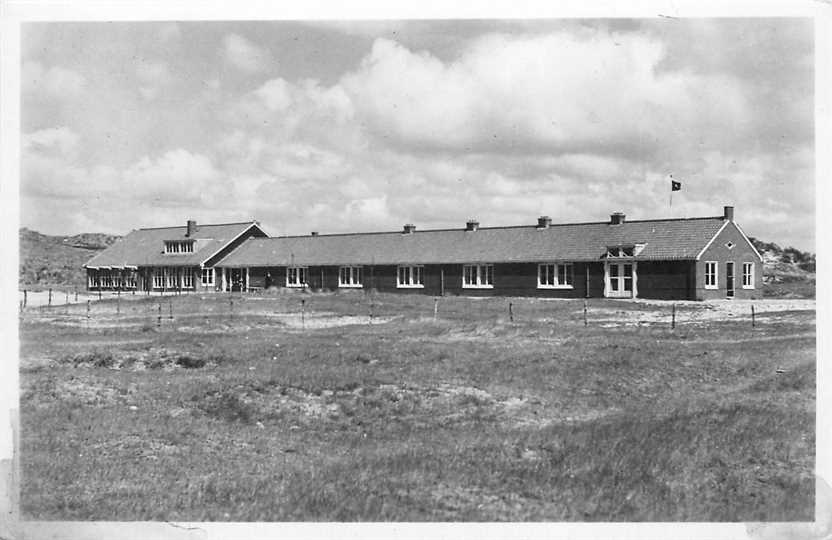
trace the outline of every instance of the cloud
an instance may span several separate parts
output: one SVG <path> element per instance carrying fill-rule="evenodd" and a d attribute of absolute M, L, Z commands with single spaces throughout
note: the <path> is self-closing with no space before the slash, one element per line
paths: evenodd
<path fill-rule="evenodd" d="M 143 98 L 147 100 L 154 100 L 173 79 L 167 64 L 163 62 L 149 62 L 143 61 L 138 64 L 136 68 L 136 75 L 139 82 L 139 91 Z"/>
<path fill-rule="evenodd" d="M 222 45 L 222 53 L 225 60 L 232 65 L 242 71 L 248 73 L 254 73 L 263 71 L 269 66 L 271 59 L 268 52 L 245 38 L 237 34 L 229 34 L 224 37 Z"/>
<path fill-rule="evenodd" d="M 346 75 L 340 80 L 359 112 L 378 136 L 393 138 L 403 146 L 464 151 L 576 153 L 591 147 L 596 151 L 626 153 L 654 151 L 671 136 L 674 140 L 711 133 L 715 127 L 741 128 L 746 114 L 741 90 L 730 77 L 700 75 L 688 72 L 656 73 L 656 67 L 665 53 L 661 42 L 636 35 L 623 35 L 607 40 L 595 35 L 557 33 L 549 35 L 513 36 L 494 34 L 479 37 L 456 60 L 446 63 L 426 52 L 413 52 L 395 42 L 378 38 L 357 71 Z"/>
<path fill-rule="evenodd" d="M 23 64 L 21 76 L 22 80 L 22 90 L 24 94 L 34 95 L 51 99 L 64 99 L 76 97 L 81 94 L 87 83 L 86 78 L 76 71 L 58 66 L 46 68 L 38 62 L 28 61 Z"/>
<path fill-rule="evenodd" d="M 145 156 L 129 167 L 123 174 L 123 188 L 134 197 L 146 201 L 153 201 L 163 204 L 179 204 L 187 202 L 198 202 L 213 191 L 219 189 L 217 182 L 222 175 L 207 156 L 193 153 L 183 149 L 169 151 L 156 159 Z"/>
<path fill-rule="evenodd" d="M 290 85 L 284 79 L 278 78 L 270 80 L 253 92 L 253 93 L 270 112 L 285 111 L 291 105 L 292 101 Z"/>
<path fill-rule="evenodd" d="M 75 152 L 78 146 L 79 136 L 72 130 L 64 126 L 59 127 L 43 129 L 28 134 L 24 134 L 22 138 L 22 147 L 24 151 L 36 151 L 48 154 L 58 155 L 64 157 L 71 157 Z"/>

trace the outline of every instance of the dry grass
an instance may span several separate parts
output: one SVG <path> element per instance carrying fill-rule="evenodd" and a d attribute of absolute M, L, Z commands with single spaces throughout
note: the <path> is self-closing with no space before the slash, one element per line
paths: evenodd
<path fill-rule="evenodd" d="M 88 322 L 84 306 L 25 312 L 21 321 L 23 512 L 30 519 L 181 520 L 810 520 L 813 508 L 815 373 L 814 310 L 762 311 L 753 330 L 747 317 L 714 315 L 712 304 L 680 305 L 680 327 L 670 330 L 668 304 L 591 301 L 588 325 L 584 327 L 582 301 L 442 298 L 434 321 L 433 298 L 420 296 L 298 295 L 240 297 L 219 296 L 165 298 L 160 322 L 157 297 L 115 302 L 96 303 Z M 306 300 L 299 328 L 301 299 Z"/>

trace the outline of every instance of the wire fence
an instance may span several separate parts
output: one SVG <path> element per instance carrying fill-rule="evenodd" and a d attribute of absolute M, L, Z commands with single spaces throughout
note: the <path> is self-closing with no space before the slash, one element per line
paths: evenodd
<path fill-rule="evenodd" d="M 663 327 L 673 331 L 687 327 L 734 322 L 755 330 L 760 324 L 760 311 L 753 302 L 731 304 L 730 309 L 715 308 L 713 304 L 685 302 L 681 303 L 667 302 L 646 305 L 601 299 L 549 301 L 521 298 L 418 297 L 392 294 L 336 293 L 272 294 L 256 292 L 179 294 L 175 293 L 148 295 L 117 291 L 108 293 L 49 289 L 45 291 L 21 291 L 20 310 L 21 318 L 62 317 L 64 322 L 84 322 L 91 326 L 126 326 L 137 325 L 159 329 L 195 319 L 214 320 L 229 323 L 253 317 L 263 317 L 303 329 L 319 327 L 322 318 L 348 317 L 351 324 L 364 323 L 372 325 L 403 317 L 436 322 L 458 321 L 465 322 L 491 320 L 510 325 L 535 323 L 570 324 L 586 327 L 611 328 L 625 326 Z"/>

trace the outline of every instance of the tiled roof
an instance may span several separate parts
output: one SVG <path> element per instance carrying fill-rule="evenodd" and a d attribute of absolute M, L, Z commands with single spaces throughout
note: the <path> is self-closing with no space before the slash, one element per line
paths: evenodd
<path fill-rule="evenodd" d="M 216 266 L 237 267 L 254 266 L 373 265 L 497 262 L 530 262 L 554 260 L 584 261 L 601 260 L 609 245 L 646 244 L 636 260 L 651 260 L 694 259 L 725 223 L 721 217 L 628 221 L 619 225 L 611 225 L 607 222 L 553 225 L 545 229 L 529 226 L 480 228 L 474 232 L 461 229 L 416 231 L 410 234 L 398 232 L 341 234 L 293 237 L 251 238 L 218 262 Z"/>
<path fill-rule="evenodd" d="M 177 227 L 151 228 L 134 230 L 87 262 L 85 266 L 90 267 L 113 266 L 197 266 L 221 249 L 228 243 L 252 226 L 253 222 L 212 225 L 198 225 L 195 233 L 190 237 L 186 236 L 187 230 L 185 226 Z M 183 240 L 188 238 L 196 239 L 195 253 L 181 254 L 164 254 L 164 240 Z"/>

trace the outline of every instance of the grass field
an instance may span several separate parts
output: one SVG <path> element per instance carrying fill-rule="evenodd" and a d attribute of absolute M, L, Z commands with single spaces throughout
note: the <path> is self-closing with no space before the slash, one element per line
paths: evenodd
<path fill-rule="evenodd" d="M 679 303 L 673 330 L 670 303 L 589 301 L 585 327 L 582 301 L 441 298 L 435 318 L 433 297 L 354 294 L 158 296 L 110 300 L 81 305 L 26 309 L 21 316 L 22 513 L 26 519 L 99 520 L 338 520 L 767 521 L 812 520 L 814 507 L 815 315 L 813 301 L 760 301 L 752 329 L 749 303 Z"/>

